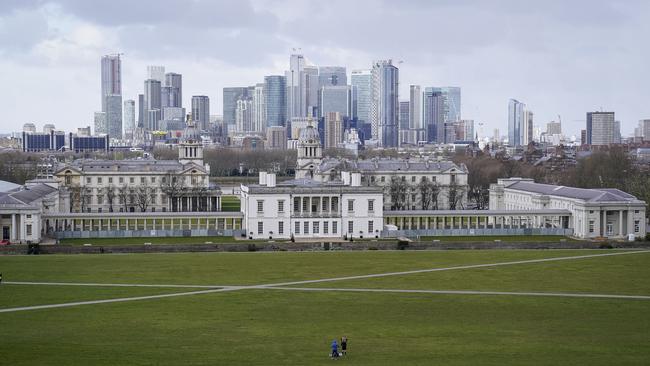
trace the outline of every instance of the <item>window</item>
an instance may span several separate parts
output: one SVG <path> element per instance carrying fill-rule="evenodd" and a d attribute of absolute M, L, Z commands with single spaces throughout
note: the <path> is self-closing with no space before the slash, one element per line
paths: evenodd
<path fill-rule="evenodd" d="M 349 200 L 347 201 L 348 205 L 348 211 L 354 211 L 354 200 Z"/>
<path fill-rule="evenodd" d="M 259 234 L 263 234 L 264 230 L 263 223 L 262 221 L 258 221 L 257 226 L 257 233 Z"/>
<path fill-rule="evenodd" d="M 294 230 L 295 234 L 300 234 L 300 223 L 301 222 L 297 221 L 295 222 L 295 226 Z"/>
<path fill-rule="evenodd" d="M 100 208 L 102 207 L 98 208 L 98 212 L 101 213 L 102 212 L 102 208 Z"/>
<path fill-rule="evenodd" d="M 86 183 L 89 184 L 91 184 L 91 178 L 89 177 L 86 178 Z"/>
<path fill-rule="evenodd" d="M 155 183 L 156 181 L 156 177 L 152 177 L 150 178 L 151 182 L 151 183 Z"/>
<path fill-rule="evenodd" d="M 329 234 L 329 222 L 325 221 L 323 224 L 323 234 Z"/>
<path fill-rule="evenodd" d="M 348 221 L 348 233 L 351 234 L 354 232 L 354 222 L 352 221 Z"/>
<path fill-rule="evenodd" d="M 640 222 L 639 220 L 635 220 L 634 223 L 634 231 L 635 233 L 639 233 L 640 231 Z"/>
<path fill-rule="evenodd" d="M 416 177 L 414 176 L 411 177 L 411 182 L 415 182 L 416 181 Z"/>
<path fill-rule="evenodd" d="M 263 213 L 263 205 L 264 201 L 262 200 L 257 200 L 257 212 L 259 213 Z"/>
<path fill-rule="evenodd" d="M 31 214 L 27 214 L 26 217 L 27 219 L 31 219 L 32 217 L 32 215 Z"/>
<path fill-rule="evenodd" d="M 134 177 L 130 177 L 129 180 L 130 184 L 133 184 L 134 182 Z"/>
<path fill-rule="evenodd" d="M 634 210 L 634 213 L 637 214 L 641 211 L 638 210 Z"/>
<path fill-rule="evenodd" d="M 374 221 L 370 220 L 372 221 L 368 221 L 368 233 L 370 234 L 374 232 Z"/>
<path fill-rule="evenodd" d="M 124 183 L 124 178 L 123 177 L 119 177 L 119 182 L 120 184 Z"/>
<path fill-rule="evenodd" d="M 300 210 L 300 198 L 296 198 L 298 197 L 294 198 L 294 209 L 293 207 L 294 212 L 299 212 Z"/>
<path fill-rule="evenodd" d="M 368 202 L 368 210 L 369 212 L 373 212 L 374 210 L 374 201 L 373 199 L 369 199 Z"/>
<path fill-rule="evenodd" d="M 431 178 L 432 180 L 432 182 L 436 182 L 436 177 L 435 176 Z"/>
<path fill-rule="evenodd" d="M 97 204 L 102 205 L 103 203 L 103 197 L 104 199 L 103 195 L 98 195 L 97 198 Z"/>
<path fill-rule="evenodd" d="M 26 234 L 27 236 L 31 236 L 32 234 L 32 226 L 33 225 L 30 224 L 26 225 Z"/>
<path fill-rule="evenodd" d="M 162 183 L 165 184 L 167 183 L 167 181 L 166 177 L 163 176 L 161 179 Z"/>
<path fill-rule="evenodd" d="M 284 234 L 284 222 L 282 221 L 281 220 L 278 224 L 278 234 Z"/>
<path fill-rule="evenodd" d="M 451 182 L 452 184 L 456 183 L 456 175 L 453 175 L 453 173 L 450 177 Z"/>
<path fill-rule="evenodd" d="M 614 235 L 613 234 L 613 224 L 612 222 L 608 222 L 606 226 L 606 232 L 608 236 Z"/>
<path fill-rule="evenodd" d="M 303 225 L 303 233 L 305 234 L 309 234 L 309 222 L 305 221 Z"/>
<path fill-rule="evenodd" d="M 314 220 L 312 227 L 312 231 L 314 234 L 318 234 L 320 232 L 319 227 L 319 222 L 315 221 Z"/>
<path fill-rule="evenodd" d="M 332 224 L 332 232 L 333 234 L 337 234 L 337 224 L 339 224 L 335 221 L 333 221 Z"/>
<path fill-rule="evenodd" d="M 98 177 L 97 180 L 97 182 L 100 186 L 103 182 L 103 178 L 102 177 Z"/>
<path fill-rule="evenodd" d="M 155 212 L 156 211 L 156 207 L 152 207 L 151 210 L 151 212 Z"/>
<path fill-rule="evenodd" d="M 145 177 L 141 177 L 140 179 L 140 183 L 143 184 L 145 184 Z"/>
<path fill-rule="evenodd" d="M 111 184 L 113 183 L 113 178 L 111 177 L 108 178 L 108 183 Z"/>
<path fill-rule="evenodd" d="M 307 212 L 308 210 L 308 201 L 304 196 L 302 199 L 302 210 L 303 212 Z"/>
<path fill-rule="evenodd" d="M 284 213 L 284 202 L 286 201 L 282 200 L 278 200 L 278 212 L 282 213 L 283 211 Z"/>
<path fill-rule="evenodd" d="M 119 212 L 124 212 L 124 208 L 122 207 L 120 207 Z"/>
<path fill-rule="evenodd" d="M 594 213 L 594 210 L 590 210 L 589 213 L 592 214 Z"/>
<path fill-rule="evenodd" d="M 372 183 L 376 183 L 375 182 L 376 179 L 375 176 L 371 176 L 371 179 L 370 179 Z"/>
<path fill-rule="evenodd" d="M 327 211 L 328 205 L 328 199 L 325 197 L 324 196 L 321 200 L 322 204 L 321 205 L 321 210 L 323 211 Z"/>
<path fill-rule="evenodd" d="M 385 181 L 385 177 L 383 176 L 381 176 L 380 180 L 383 184 Z"/>

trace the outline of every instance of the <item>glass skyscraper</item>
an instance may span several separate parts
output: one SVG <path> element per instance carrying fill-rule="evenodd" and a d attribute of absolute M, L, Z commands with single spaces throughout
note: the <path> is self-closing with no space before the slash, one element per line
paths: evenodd
<path fill-rule="evenodd" d="M 371 70 L 353 70 L 351 74 L 351 82 L 353 98 L 353 108 L 352 115 L 358 119 L 357 125 L 361 127 L 364 124 L 371 122 L 370 109 L 371 111 L 372 87 L 372 77 Z"/>
<path fill-rule="evenodd" d="M 266 125 L 267 127 L 278 126 L 285 126 L 287 119 L 286 111 L 287 113 L 286 92 L 287 86 L 285 77 L 280 75 L 271 75 L 269 76 L 265 76 L 263 90 Z"/>
<path fill-rule="evenodd" d="M 398 120 L 399 106 L 398 101 L 399 69 L 392 64 L 392 60 L 382 60 L 374 63 L 372 70 L 372 90 L 371 119 L 372 135 L 373 139 L 377 139 L 380 146 L 387 148 L 394 147 L 398 147 L 399 131 Z"/>
<path fill-rule="evenodd" d="M 223 118 L 224 124 L 232 126 L 236 124 L 236 119 L 237 101 L 243 97 L 247 97 L 249 88 L 247 87 L 224 87 L 223 90 Z"/>
<path fill-rule="evenodd" d="M 107 55 L 102 57 L 101 62 L 101 81 L 102 111 L 105 115 L 105 120 L 106 132 L 113 138 L 122 139 L 122 105 L 121 82 L 121 63 L 120 54 L 115 55 Z"/>

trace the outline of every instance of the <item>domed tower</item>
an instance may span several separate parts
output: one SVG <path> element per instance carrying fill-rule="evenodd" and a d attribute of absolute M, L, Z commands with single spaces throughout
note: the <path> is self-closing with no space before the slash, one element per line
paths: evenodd
<path fill-rule="evenodd" d="M 298 150 L 297 157 L 296 178 L 313 178 L 314 173 L 320 164 L 322 159 L 322 149 L 318 130 L 311 125 L 308 125 L 307 127 L 301 130 L 297 146 Z"/>
<path fill-rule="evenodd" d="M 192 120 L 189 114 L 187 116 L 187 124 L 179 143 L 179 163 L 186 164 L 192 162 L 200 166 L 203 166 L 203 147 L 200 133 L 196 126 Z"/>

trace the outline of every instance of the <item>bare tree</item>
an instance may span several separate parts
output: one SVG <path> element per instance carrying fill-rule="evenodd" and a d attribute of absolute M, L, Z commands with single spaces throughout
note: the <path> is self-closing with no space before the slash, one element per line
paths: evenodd
<path fill-rule="evenodd" d="M 425 210 L 434 209 L 434 210 L 438 209 L 438 197 L 440 189 L 437 183 L 433 181 L 430 181 L 427 177 L 423 177 L 417 187 L 421 197 L 422 209 Z"/>
<path fill-rule="evenodd" d="M 408 186 L 404 180 L 397 176 L 392 176 L 390 184 L 388 187 L 391 204 L 391 210 L 405 210 L 407 202 Z"/>
<path fill-rule="evenodd" d="M 131 191 L 127 185 L 126 183 L 124 184 L 118 188 L 118 195 L 120 204 L 124 207 L 124 211 L 127 212 L 128 210 L 129 199 L 131 196 Z"/>
<path fill-rule="evenodd" d="M 109 207 L 109 212 L 113 212 L 114 210 L 114 200 L 116 196 L 115 188 L 111 183 L 107 188 L 106 193 L 107 203 Z"/>
<path fill-rule="evenodd" d="M 458 185 L 454 180 L 448 187 L 448 201 L 450 210 L 456 210 L 457 208 L 462 209 L 463 203 L 463 199 L 464 191 L 462 187 Z"/>
<path fill-rule="evenodd" d="M 152 195 L 155 191 L 155 189 L 149 186 L 145 179 L 144 183 L 140 184 L 134 192 L 135 196 L 135 201 L 141 212 L 145 212 L 149 206 L 152 200 Z"/>
<path fill-rule="evenodd" d="M 68 186 L 70 202 L 70 212 L 79 212 L 83 206 L 81 202 L 82 200 L 82 187 L 77 184 L 73 184 Z"/>
<path fill-rule="evenodd" d="M 179 211 L 176 200 L 175 199 L 180 197 L 186 192 L 185 181 L 185 177 L 176 173 L 172 171 L 168 171 L 163 178 L 161 186 L 162 191 L 167 197 L 170 202 L 171 211 L 175 212 Z"/>

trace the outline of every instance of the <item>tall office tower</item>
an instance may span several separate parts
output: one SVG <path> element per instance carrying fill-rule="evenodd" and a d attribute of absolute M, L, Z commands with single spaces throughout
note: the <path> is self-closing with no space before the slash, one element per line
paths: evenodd
<path fill-rule="evenodd" d="M 347 80 L 346 67 L 338 66 L 320 66 L 319 69 L 319 83 L 320 87 L 327 86 L 340 86 L 347 85 Z"/>
<path fill-rule="evenodd" d="M 208 96 L 192 96 L 191 102 L 192 112 L 192 119 L 197 127 L 202 131 L 207 131 L 209 123 L 210 117 L 209 100 Z"/>
<path fill-rule="evenodd" d="M 252 130 L 258 132 L 263 132 L 266 127 L 265 109 L 264 100 L 265 102 L 264 91 L 264 83 L 257 83 L 255 87 L 252 98 Z"/>
<path fill-rule="evenodd" d="M 132 139 L 133 133 L 135 129 L 135 100 L 125 100 L 123 106 L 124 114 L 123 112 L 124 120 L 124 133 L 127 139 Z"/>
<path fill-rule="evenodd" d="M 120 54 L 115 55 L 107 55 L 102 57 L 101 62 L 101 81 L 102 103 L 102 112 L 105 113 L 106 123 L 106 133 L 109 133 L 110 137 L 118 139 L 122 137 L 122 106 L 121 83 L 121 65 Z"/>
<path fill-rule="evenodd" d="M 615 135 L 614 140 L 615 142 L 613 143 L 621 143 L 621 131 L 620 133 L 621 122 L 618 120 L 616 120 L 614 126 Z"/>
<path fill-rule="evenodd" d="M 304 116 L 310 116 L 315 117 L 319 115 L 318 104 L 319 106 L 319 82 L 318 67 L 311 65 L 306 65 L 304 68 L 304 78 L 303 82 L 304 88 L 304 99 L 306 103 L 302 112 Z"/>
<path fill-rule="evenodd" d="M 144 110 L 145 115 L 144 124 L 144 128 L 153 131 L 158 129 L 158 123 L 162 115 L 161 108 L 162 110 L 161 97 L 161 82 L 154 79 L 149 79 L 144 82 Z"/>
<path fill-rule="evenodd" d="M 106 116 L 106 112 L 95 112 L 94 115 L 94 126 L 95 134 L 107 134 Z"/>
<path fill-rule="evenodd" d="M 224 123 L 228 125 L 234 126 L 236 123 L 236 116 L 237 100 L 248 96 L 248 87 L 223 87 L 223 115 Z"/>
<path fill-rule="evenodd" d="M 147 66 L 147 78 L 159 81 L 163 86 L 165 82 L 165 67 L 163 66 Z"/>
<path fill-rule="evenodd" d="M 456 133 L 460 136 L 462 136 L 461 140 L 466 141 L 475 141 L 476 138 L 475 133 L 474 124 L 474 120 L 460 120 L 459 123 L 460 132 Z"/>
<path fill-rule="evenodd" d="M 552 121 L 548 123 L 547 122 L 546 134 L 549 135 L 560 135 L 562 134 L 561 127 L 561 122 L 558 122 Z"/>
<path fill-rule="evenodd" d="M 255 132 L 253 119 L 254 117 L 253 108 L 253 99 L 250 97 L 243 97 L 237 101 L 236 118 L 236 130 L 240 132 Z"/>
<path fill-rule="evenodd" d="M 271 75 L 269 76 L 265 76 L 263 90 L 266 125 L 264 128 L 272 126 L 285 126 L 287 120 L 286 111 L 287 113 L 286 94 L 286 77 L 279 75 Z"/>
<path fill-rule="evenodd" d="M 445 98 L 442 92 L 433 90 L 433 88 L 425 88 L 425 92 L 423 94 L 423 102 L 424 106 L 423 111 L 423 124 L 426 129 L 426 142 L 445 143 L 445 123 L 446 117 Z"/>
<path fill-rule="evenodd" d="M 533 140 L 533 112 L 525 108 L 524 113 L 523 125 L 521 132 L 521 142 L 523 146 L 528 146 Z"/>
<path fill-rule="evenodd" d="M 418 85 L 410 85 L 410 98 L 409 109 L 410 107 L 409 116 L 410 119 L 409 124 L 409 129 L 416 131 L 417 140 L 426 140 L 425 126 L 423 122 L 422 114 L 423 110 L 422 105 L 422 96 L 421 87 Z"/>
<path fill-rule="evenodd" d="M 524 129 L 525 113 L 526 105 L 514 99 L 510 99 L 509 103 L 508 112 L 508 142 L 509 146 L 514 147 L 521 146 L 523 141 L 522 140 Z"/>
<path fill-rule="evenodd" d="M 616 139 L 620 134 L 620 128 L 617 132 L 617 126 L 614 112 L 587 112 L 586 129 L 586 143 L 589 145 L 607 145 L 620 143 L 620 139 Z"/>
<path fill-rule="evenodd" d="M 643 141 L 650 141 L 650 119 L 644 119 L 639 121 L 639 134 L 641 138 L 642 136 Z"/>
<path fill-rule="evenodd" d="M 168 103 L 167 101 L 169 107 L 175 107 L 182 108 L 182 75 L 175 73 L 165 73 L 165 87 L 168 88 Z"/>
<path fill-rule="evenodd" d="M 290 58 L 289 70 L 285 71 L 286 85 L 287 115 L 287 121 L 294 117 L 298 117 L 315 116 L 318 108 L 318 92 L 319 88 L 318 67 L 310 63 L 303 55 L 297 54 L 292 54 Z"/>
<path fill-rule="evenodd" d="M 370 123 L 371 119 L 370 115 L 372 94 L 372 75 L 371 70 L 353 70 L 351 74 L 351 83 L 355 108 L 354 109 L 352 115 L 358 119 L 358 127 L 366 123 Z"/>
<path fill-rule="evenodd" d="M 138 94 L 138 112 L 137 127 L 140 128 L 144 128 L 145 126 L 145 114 L 146 116 L 145 109 L 145 103 L 144 94 Z"/>
<path fill-rule="evenodd" d="M 378 141 L 379 146 L 387 148 L 398 147 L 399 128 L 398 123 L 398 99 L 399 69 L 392 64 L 392 60 L 381 60 L 374 62 L 372 70 L 372 81 L 371 128 L 372 138 Z"/>
<path fill-rule="evenodd" d="M 400 131 L 405 131 L 409 129 L 410 129 L 410 123 L 411 119 L 410 115 L 411 111 L 410 105 L 410 101 L 400 101 L 399 104 L 399 125 Z"/>
<path fill-rule="evenodd" d="M 327 149 L 336 148 L 339 144 L 343 142 L 343 135 L 344 129 L 342 115 L 338 112 L 329 112 L 325 117 L 325 125 L 324 148 Z"/>
<path fill-rule="evenodd" d="M 161 86 L 161 109 L 163 109 L 167 107 L 170 107 L 169 100 L 170 99 L 171 87 L 165 86 Z"/>
<path fill-rule="evenodd" d="M 349 86 L 345 85 L 339 85 L 335 86 L 323 86 L 321 89 L 321 98 L 320 105 L 322 117 L 327 117 L 330 112 L 335 112 L 339 113 L 341 118 L 348 118 L 351 114 L 351 90 Z"/>
<path fill-rule="evenodd" d="M 447 87 L 439 88 L 445 97 L 446 111 L 447 109 L 446 120 L 448 122 L 455 122 L 461 119 L 461 87 Z"/>

